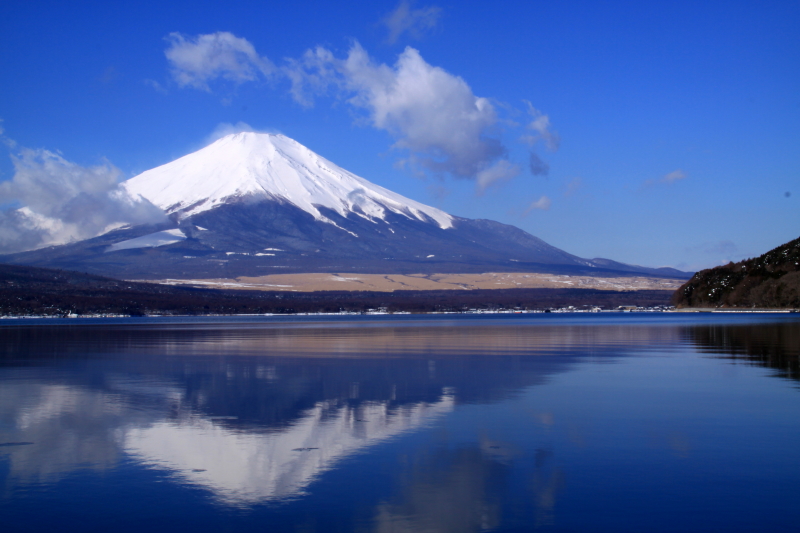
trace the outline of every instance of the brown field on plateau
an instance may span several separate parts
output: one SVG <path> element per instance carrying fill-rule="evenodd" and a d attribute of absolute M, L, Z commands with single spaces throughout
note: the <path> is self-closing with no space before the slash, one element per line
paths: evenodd
<path fill-rule="evenodd" d="M 438 274 L 419 274 L 401 275 L 329 273 L 305 273 L 301 274 L 278 274 L 255 277 L 241 277 L 229 279 L 203 279 L 189 280 L 171 279 L 148 281 L 170 285 L 181 285 L 207 288 L 248 290 L 312 292 L 317 291 L 364 291 L 387 292 L 402 290 L 464 290 L 530 288 L 567 288 L 621 291 L 648 290 L 677 290 L 685 280 L 653 278 L 640 276 L 620 277 L 600 277 L 529 273 Z"/>

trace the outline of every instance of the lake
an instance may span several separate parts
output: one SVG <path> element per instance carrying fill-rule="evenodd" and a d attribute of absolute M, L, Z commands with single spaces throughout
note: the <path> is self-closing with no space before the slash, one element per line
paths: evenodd
<path fill-rule="evenodd" d="M 191 318 L 7 320 L 0 322 L 0 520 L 2 531 L 317 531 L 400 532 L 557 531 L 561 532 L 708 531 L 798 531 L 800 509 L 800 314 L 601 313 L 596 314 Z"/>

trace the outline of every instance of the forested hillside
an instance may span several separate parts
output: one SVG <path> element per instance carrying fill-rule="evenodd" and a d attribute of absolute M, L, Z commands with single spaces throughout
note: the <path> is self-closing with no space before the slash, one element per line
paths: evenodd
<path fill-rule="evenodd" d="M 758 308 L 800 308 L 800 237 L 774 249 L 758 257 L 698 272 L 673 295 L 673 302 L 678 307 L 735 307 Z"/>

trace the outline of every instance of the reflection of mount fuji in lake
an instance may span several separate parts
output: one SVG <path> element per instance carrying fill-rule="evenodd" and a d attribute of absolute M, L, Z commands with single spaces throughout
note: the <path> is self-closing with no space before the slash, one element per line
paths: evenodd
<path fill-rule="evenodd" d="M 629 349 L 678 342 L 679 330 L 672 328 L 562 326 L 538 326 L 510 321 L 480 325 L 466 321 L 429 328 L 423 321 L 399 325 L 376 322 L 332 323 L 197 325 L 195 329 L 156 326 L 1 328 L 3 387 L 0 391 L 0 419 L 11 421 L 0 428 L 0 442 L 30 442 L 34 444 L 0 449 L 9 459 L 10 483 L 53 482 L 77 468 L 112 469 L 126 457 L 168 473 L 177 481 L 207 488 L 223 503 L 243 505 L 300 495 L 318 475 L 336 467 L 344 458 L 422 427 L 450 412 L 459 403 L 499 402 L 566 371 L 585 358 L 608 357 L 611 362 Z M 31 372 L 42 365 L 46 373 Z"/>
<path fill-rule="evenodd" d="M 333 402 L 321 402 L 305 412 L 289 426 L 277 432 L 242 432 L 229 429 L 209 418 L 198 418 L 179 422 L 167 421 L 127 431 L 124 438 L 124 449 L 147 464 L 171 471 L 185 481 L 211 489 L 218 498 L 228 503 L 240 505 L 298 496 L 315 477 L 331 468 L 342 458 L 408 431 L 420 428 L 433 419 L 453 409 L 453 396 L 443 395 L 439 401 L 431 404 L 423 402 L 390 408 L 387 402 L 363 402 L 355 406 Z"/>
<path fill-rule="evenodd" d="M 214 417 L 199 413 L 177 420 L 173 418 L 161 419 L 164 413 L 144 411 L 138 406 L 179 400 L 183 392 L 173 384 L 116 378 L 107 390 L 95 390 L 78 385 L 48 384 L 6 386 L 1 394 L 0 416 L 16 420 L 15 430 L 0 427 L 0 443 L 11 443 L 6 452 L 13 452 L 9 477 L 20 483 L 55 482 L 64 474 L 76 468 L 113 469 L 124 454 L 132 456 L 145 465 L 169 471 L 183 481 L 208 488 L 223 502 L 239 505 L 297 496 L 319 474 L 331 468 L 342 458 L 380 442 L 420 427 L 453 408 L 453 398 L 445 390 L 436 403 L 417 402 L 390 407 L 387 402 L 321 402 L 296 414 L 292 422 L 279 430 L 263 427 L 256 431 L 242 431 L 228 425 L 237 417 Z M 120 404 L 120 395 L 129 400 Z"/>

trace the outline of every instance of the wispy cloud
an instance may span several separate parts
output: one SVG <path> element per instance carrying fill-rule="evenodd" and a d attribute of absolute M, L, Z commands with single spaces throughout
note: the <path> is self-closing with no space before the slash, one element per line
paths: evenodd
<path fill-rule="evenodd" d="M 537 200 L 533 201 L 524 212 L 522 216 L 526 216 L 530 213 L 535 210 L 549 210 L 552 204 L 551 199 L 546 196 L 542 196 Z"/>
<path fill-rule="evenodd" d="M 228 135 L 237 133 L 261 131 L 244 122 L 240 121 L 234 124 L 232 123 L 219 123 L 209 135 L 204 139 L 204 146 L 210 144 L 219 139 Z M 264 133 L 274 133 L 270 131 Z"/>
<path fill-rule="evenodd" d="M 489 187 L 498 185 L 515 177 L 521 172 L 520 167 L 511 163 L 507 160 L 499 160 L 494 164 L 477 173 L 476 182 L 478 193 L 481 194 Z"/>
<path fill-rule="evenodd" d="M 269 76 L 276 71 L 274 64 L 268 58 L 260 56 L 251 43 L 228 32 L 219 32 L 197 36 L 193 38 L 174 32 L 167 37 L 169 46 L 165 52 L 174 79 L 182 88 L 187 86 L 209 91 L 208 83 L 213 79 L 222 78 L 238 84 Z"/>
<path fill-rule="evenodd" d="M 381 22 L 388 30 L 387 42 L 391 44 L 395 43 L 403 34 L 407 33 L 415 38 L 420 38 L 424 32 L 432 30 L 437 24 L 442 13 L 442 8 L 435 6 L 427 6 L 414 9 L 413 4 L 410 0 L 402 0 L 393 11 L 383 18 Z"/>
<path fill-rule="evenodd" d="M 103 73 L 99 78 L 99 81 L 104 84 L 110 84 L 116 81 L 119 77 L 119 71 L 113 65 L 106 68 Z"/>
<path fill-rule="evenodd" d="M 449 189 L 441 184 L 432 184 L 427 187 L 428 193 L 435 199 L 440 202 L 446 198 L 451 193 L 450 189 Z"/>
<path fill-rule="evenodd" d="M 721 240 L 719 241 L 705 242 L 684 248 L 687 252 L 693 255 L 702 254 L 710 259 L 698 265 L 692 265 L 692 269 L 697 270 L 703 268 L 708 268 L 708 264 L 715 265 L 725 264 L 732 261 L 738 261 L 742 259 L 740 251 L 737 245 L 733 242 L 729 240 Z"/>
<path fill-rule="evenodd" d="M 678 169 L 667 174 L 662 177 L 660 181 L 664 183 L 674 183 L 681 180 L 685 179 L 688 175 L 682 170 Z"/>
<path fill-rule="evenodd" d="M 576 177 L 572 179 L 567 184 L 564 190 L 564 196 L 569 197 L 574 196 L 583 186 L 583 182 L 580 177 Z"/>
<path fill-rule="evenodd" d="M 694 252 L 701 252 L 710 255 L 717 255 L 730 256 L 738 252 L 738 248 L 736 244 L 728 239 L 715 242 L 706 242 L 687 248 L 687 251 Z"/>
<path fill-rule="evenodd" d="M 198 150 L 228 135 L 245 132 L 251 132 L 275 134 L 281 134 L 279 130 L 274 129 L 256 128 L 245 122 L 241 121 L 234 123 L 230 123 L 224 122 L 217 124 L 213 130 L 194 148 Z"/>
<path fill-rule="evenodd" d="M 145 199 L 132 197 L 119 187 L 120 171 L 107 161 L 95 166 L 84 167 L 68 161 L 58 154 L 49 151 L 24 148 L 12 156 L 15 172 L 13 178 L 0 184 L 0 203 L 7 206 L 0 214 L 0 252 L 7 253 L 26 250 L 93 237 L 121 225 L 159 222 L 165 220 L 164 213 Z"/>
<path fill-rule="evenodd" d="M 552 128 L 549 117 L 533 106 L 529 101 L 525 101 L 528 113 L 531 117 L 531 121 L 526 126 L 527 132 L 520 137 L 520 141 L 530 146 L 531 148 L 529 156 L 529 167 L 530 171 L 533 176 L 547 176 L 549 173 L 549 164 L 542 160 L 535 148 L 537 144 L 543 144 L 548 151 L 553 152 L 559 151 L 560 143 L 560 136 Z"/>
<path fill-rule="evenodd" d="M 150 79 L 146 79 L 142 81 L 146 85 L 152 88 L 156 91 L 162 94 L 167 94 L 168 92 L 166 88 L 159 82 L 155 80 Z"/>
<path fill-rule="evenodd" d="M 678 169 L 673 171 L 666 174 L 658 179 L 650 179 L 645 181 L 642 186 L 642 189 L 647 189 L 659 184 L 663 184 L 670 185 L 683 180 L 688 177 L 687 173 L 680 169 Z"/>
<path fill-rule="evenodd" d="M 532 146 L 540 142 L 543 142 L 548 151 L 554 152 L 558 151 L 561 142 L 560 137 L 552 128 L 549 117 L 533 106 L 529 101 L 525 101 L 529 115 L 533 118 L 527 125 L 527 129 L 531 132 L 521 137 L 521 141 Z"/>
<path fill-rule="evenodd" d="M 547 176 L 549 172 L 549 165 L 544 161 L 532 150 L 529 157 L 529 166 L 531 174 L 535 176 Z"/>
<path fill-rule="evenodd" d="M 5 130 L 3 124 L 3 119 L 0 118 L 0 141 L 7 147 L 12 150 L 16 148 L 17 144 L 14 140 L 6 136 L 5 135 Z"/>

